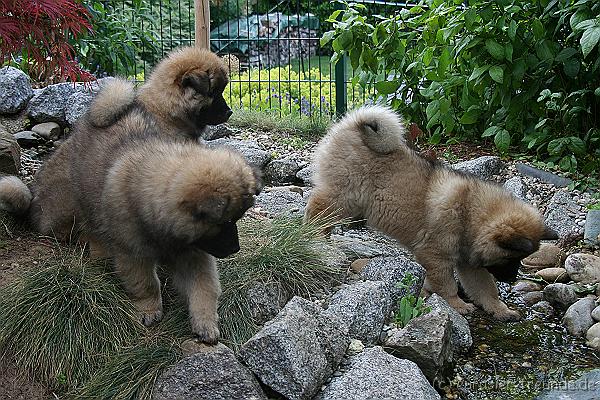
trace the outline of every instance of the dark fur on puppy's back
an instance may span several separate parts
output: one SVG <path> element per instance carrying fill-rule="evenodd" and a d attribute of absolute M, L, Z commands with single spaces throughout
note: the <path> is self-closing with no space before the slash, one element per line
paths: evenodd
<path fill-rule="evenodd" d="M 514 319 L 519 315 L 505 306 L 499 299 L 493 276 L 506 280 L 516 277 L 519 260 L 537 249 L 540 239 L 551 237 L 537 210 L 513 196 L 498 186 L 458 172 L 420 157 L 404 140 L 405 131 L 399 117 L 389 109 L 382 107 L 365 107 L 351 113 L 333 126 L 315 150 L 314 188 L 305 211 L 308 218 L 333 212 L 342 218 L 366 219 L 367 224 L 393 236 L 412 251 L 427 270 L 426 288 L 441 295 L 462 313 L 471 311 L 473 307 L 458 298 L 452 271 L 456 271 L 468 295 L 480 306 L 500 319 Z"/>

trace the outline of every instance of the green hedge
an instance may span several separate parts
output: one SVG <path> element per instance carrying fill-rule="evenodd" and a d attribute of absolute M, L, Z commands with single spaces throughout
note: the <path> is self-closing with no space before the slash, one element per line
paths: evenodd
<path fill-rule="evenodd" d="M 392 17 L 372 18 L 364 5 L 353 3 L 346 5 L 346 10 L 332 13 L 335 29 L 324 34 L 322 44 L 330 43 L 336 53 L 334 59 L 346 54 L 362 83 L 374 83 L 378 94 L 409 119 L 426 127 L 431 142 L 453 139 L 463 140 L 491 138 L 500 152 L 523 151 L 534 154 L 564 170 L 588 172 L 598 168 L 600 155 L 600 68 L 600 3 L 596 0 L 561 1 L 555 0 L 508 0 L 480 1 L 428 0 L 418 6 L 401 10 Z"/>

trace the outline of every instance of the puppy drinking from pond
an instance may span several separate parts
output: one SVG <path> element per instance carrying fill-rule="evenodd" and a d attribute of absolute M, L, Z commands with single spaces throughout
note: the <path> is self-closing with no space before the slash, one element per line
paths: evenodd
<path fill-rule="evenodd" d="M 497 319 L 506 321 L 520 319 L 519 313 L 508 308 L 500 299 L 495 279 L 508 282 L 516 279 L 521 259 L 537 251 L 541 239 L 554 239 L 557 235 L 546 227 L 539 212 L 528 204 L 516 198 L 499 186 L 423 158 L 406 144 L 404 126 L 398 115 L 388 108 L 377 106 L 367 106 L 351 112 L 333 126 L 319 144 L 314 157 L 314 189 L 310 196 L 306 210 L 306 218 L 311 219 L 323 216 L 366 220 L 367 224 L 395 238 L 414 253 L 418 262 L 426 269 L 425 291 L 438 293 L 462 314 L 472 312 L 476 306 L 459 298 L 455 273 L 470 300 Z"/>

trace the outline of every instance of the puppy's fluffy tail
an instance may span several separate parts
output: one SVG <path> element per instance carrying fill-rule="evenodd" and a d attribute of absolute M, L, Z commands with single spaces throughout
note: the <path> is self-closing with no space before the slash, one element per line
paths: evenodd
<path fill-rule="evenodd" d="M 31 192 L 29 189 L 21 180 L 14 176 L 5 176 L 0 178 L 0 210 L 9 212 L 14 214 L 21 215 L 25 214 L 28 210 L 30 206 L 32 198 Z"/>
<path fill-rule="evenodd" d="M 389 108 L 380 106 L 364 106 L 350 113 L 342 119 L 341 123 L 347 123 L 351 125 L 350 128 L 360 132 L 364 144 L 376 153 L 387 154 L 406 146 L 406 129 L 399 115 Z"/>
<path fill-rule="evenodd" d="M 109 126 L 119 119 L 129 108 L 135 102 L 135 89 L 133 83 L 122 79 L 114 78 L 102 85 L 100 91 L 93 100 L 88 111 L 89 120 L 94 126 L 102 128 Z"/>

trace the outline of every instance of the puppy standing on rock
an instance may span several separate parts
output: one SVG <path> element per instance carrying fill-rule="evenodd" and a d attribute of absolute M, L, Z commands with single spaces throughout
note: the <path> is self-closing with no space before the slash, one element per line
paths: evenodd
<path fill-rule="evenodd" d="M 36 175 L 32 191 L 15 177 L 0 177 L 0 209 L 29 217 L 33 227 L 42 233 L 67 240 L 72 233 L 80 233 L 93 249 L 113 258 L 117 272 L 139 311 L 141 323 L 149 325 L 162 318 L 162 301 L 156 266 L 162 264 L 172 273 L 175 285 L 187 300 L 193 332 L 203 341 L 214 344 L 218 339 L 217 308 L 220 286 L 214 257 L 225 257 L 239 250 L 236 222 L 252 204 L 260 186 L 257 174 L 239 153 L 223 149 L 209 149 L 193 141 L 206 124 L 224 122 L 231 112 L 221 97 L 227 79 L 210 69 L 222 66 L 214 54 L 196 49 L 185 49 L 173 54 L 157 67 L 155 74 L 165 77 L 162 96 L 136 100 L 135 93 L 129 83 L 117 80 L 101 91 L 88 113 L 79 121 L 73 133 L 55 152 Z M 160 111 L 160 103 L 171 108 Z"/>
<path fill-rule="evenodd" d="M 438 293 L 463 315 L 474 310 L 474 305 L 459 299 L 457 284 L 454 278 L 455 271 L 468 297 L 478 306 L 500 320 L 516 320 L 521 316 L 501 301 L 494 277 L 502 282 L 516 279 L 521 259 L 537 250 L 540 240 L 556 238 L 556 234 L 546 227 L 538 211 L 496 185 L 482 181 L 473 176 L 458 172 L 422 158 L 408 146 L 405 140 L 405 129 L 398 115 L 386 107 L 372 106 L 361 108 L 349 114 L 333 126 L 318 146 L 314 156 L 315 171 L 313 178 L 315 185 L 306 209 L 306 217 L 310 219 L 331 214 L 339 218 L 365 219 L 367 224 L 395 238 L 414 253 L 427 272 L 425 291 Z"/>

